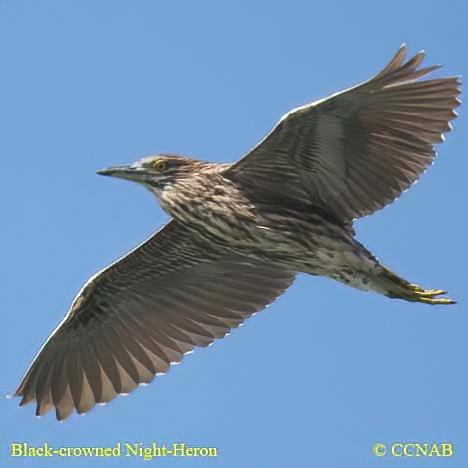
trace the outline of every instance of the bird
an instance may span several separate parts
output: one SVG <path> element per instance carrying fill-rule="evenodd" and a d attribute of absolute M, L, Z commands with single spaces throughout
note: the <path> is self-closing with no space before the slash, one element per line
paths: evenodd
<path fill-rule="evenodd" d="M 197 347 L 206 347 L 243 323 L 248 318 L 270 304 L 290 287 L 298 273 L 325 276 L 365 291 L 374 291 L 390 298 L 435 305 L 455 304 L 442 289 L 427 290 L 396 275 L 355 238 L 353 222 L 385 207 L 406 191 L 435 160 L 435 144 L 442 142 L 459 105 L 460 79 L 454 76 L 419 80 L 440 65 L 421 68 L 424 50 L 407 59 L 407 47 L 403 44 L 388 65 L 371 80 L 288 112 L 259 144 L 234 164 L 212 163 L 167 153 L 146 157 L 130 164 L 99 170 L 98 174 L 137 182 L 153 193 L 172 220 L 137 248 L 90 278 L 75 297 L 69 311 L 39 351 L 14 394 L 21 397 L 20 406 L 35 402 L 38 417 L 55 408 L 57 420 L 67 419 L 75 410 L 79 415 L 153 380 Z"/>

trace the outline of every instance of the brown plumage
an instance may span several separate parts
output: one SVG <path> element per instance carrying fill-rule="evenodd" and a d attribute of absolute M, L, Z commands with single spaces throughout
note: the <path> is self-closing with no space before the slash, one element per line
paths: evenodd
<path fill-rule="evenodd" d="M 292 111 L 285 115 L 269 135 L 242 159 L 233 165 L 208 163 L 173 155 L 162 155 L 146 158 L 131 165 L 105 169 L 101 174 L 137 181 L 153 192 L 173 220 L 135 250 L 91 278 L 77 295 L 68 313 L 37 355 L 16 392 L 22 398 L 21 405 L 36 401 L 38 416 L 55 407 L 58 420 L 66 419 L 75 408 L 79 414 L 88 411 L 98 403 L 108 402 L 120 393 L 127 393 L 163 372 L 197 346 L 206 346 L 273 301 L 291 285 L 298 272 L 328 276 L 360 289 L 376 291 L 389 297 L 432 304 L 450 304 L 455 301 L 441 297 L 445 290 L 425 290 L 402 279 L 380 264 L 364 246 L 354 239 L 353 220 L 383 208 L 408 188 L 433 161 L 435 154 L 434 144 L 441 142 L 458 105 L 459 81 L 454 77 L 414 81 L 438 67 L 418 69 L 423 59 L 423 52 L 404 62 L 407 47 L 403 46 L 386 68 L 371 80 L 348 90 Z"/>

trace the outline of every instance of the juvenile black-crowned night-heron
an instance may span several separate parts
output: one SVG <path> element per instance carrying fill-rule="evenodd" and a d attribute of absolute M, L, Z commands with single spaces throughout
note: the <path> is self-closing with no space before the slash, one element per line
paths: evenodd
<path fill-rule="evenodd" d="M 66 316 L 37 355 L 16 392 L 22 398 L 21 405 L 36 401 L 38 416 L 55 407 L 57 419 L 66 419 L 75 408 L 79 414 L 88 411 L 98 403 L 109 402 L 118 394 L 131 392 L 141 383 L 150 382 L 156 374 L 165 372 L 196 346 L 206 346 L 273 301 L 291 285 L 298 272 L 327 276 L 360 289 L 376 291 L 389 297 L 430 304 L 450 304 L 455 301 L 442 297 L 444 290 L 426 290 L 399 277 L 387 269 L 362 245 L 354 239 L 353 220 L 383 208 L 407 189 L 432 162 L 435 156 L 434 144 L 441 142 L 458 105 L 459 81 L 454 77 L 415 81 L 438 66 L 418 69 L 425 55 L 421 52 L 405 63 L 406 47 L 402 46 L 388 66 L 371 80 L 348 90 L 289 112 L 265 139 L 238 162 L 233 164 L 215 164 L 167 154 L 145 158 L 133 164 L 101 170 L 100 174 L 132 180 L 142 184 L 155 194 L 161 205 L 174 219 L 132 252 L 92 277 L 79 292 Z"/>

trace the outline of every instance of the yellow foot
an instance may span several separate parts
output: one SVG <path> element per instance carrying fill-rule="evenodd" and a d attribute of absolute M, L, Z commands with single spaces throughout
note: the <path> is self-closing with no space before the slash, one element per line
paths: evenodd
<path fill-rule="evenodd" d="M 410 284 L 410 289 L 419 295 L 423 297 L 431 297 L 448 294 L 446 290 L 425 290 L 419 286 L 414 284 Z"/>
<path fill-rule="evenodd" d="M 445 305 L 456 304 L 457 302 L 451 299 L 445 298 L 434 298 L 422 297 L 417 300 L 421 302 L 428 304 L 435 305 L 441 304 Z"/>
<path fill-rule="evenodd" d="M 446 298 L 441 298 L 435 296 L 438 296 L 447 294 L 447 291 L 439 289 L 440 290 L 425 290 L 419 286 L 415 284 L 411 284 L 407 287 L 412 291 L 413 300 L 429 304 L 456 304 L 456 301 Z"/>

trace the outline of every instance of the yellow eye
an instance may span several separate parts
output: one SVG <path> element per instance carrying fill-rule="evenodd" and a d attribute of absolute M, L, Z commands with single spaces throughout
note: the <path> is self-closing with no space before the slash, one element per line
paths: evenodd
<path fill-rule="evenodd" d="M 162 172 L 166 170 L 167 166 L 167 162 L 164 160 L 157 160 L 152 165 L 154 169 L 160 172 Z"/>

